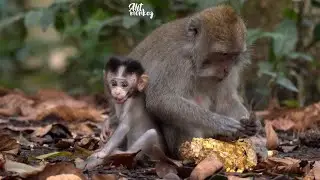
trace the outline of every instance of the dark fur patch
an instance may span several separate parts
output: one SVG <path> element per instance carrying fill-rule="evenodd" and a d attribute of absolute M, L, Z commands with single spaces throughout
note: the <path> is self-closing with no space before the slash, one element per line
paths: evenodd
<path fill-rule="evenodd" d="M 137 61 L 132 59 L 127 59 L 129 60 L 125 61 L 126 71 L 124 72 L 129 73 L 135 73 L 140 76 L 145 72 L 143 71 L 145 71 L 140 62 Z"/>
<path fill-rule="evenodd" d="M 125 72 L 130 74 L 135 73 L 139 76 L 141 76 L 145 71 L 141 63 L 134 59 L 123 56 L 111 56 L 105 66 L 105 70 L 109 70 L 114 73 L 117 71 L 120 66 L 125 66 L 126 69 Z"/>
<path fill-rule="evenodd" d="M 122 64 L 121 59 L 122 58 L 117 56 L 114 56 L 110 57 L 108 61 L 105 65 L 105 70 L 108 71 L 112 71 L 110 72 L 115 73 L 121 65 Z"/>

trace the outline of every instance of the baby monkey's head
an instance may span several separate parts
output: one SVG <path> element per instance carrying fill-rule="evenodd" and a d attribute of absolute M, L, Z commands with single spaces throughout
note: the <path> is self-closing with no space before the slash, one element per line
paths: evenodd
<path fill-rule="evenodd" d="M 104 83 L 106 83 L 109 90 L 116 103 L 122 104 L 129 98 L 133 95 L 135 95 L 140 92 L 144 91 L 147 85 L 148 81 L 148 77 L 145 73 L 145 71 L 141 64 L 137 61 L 133 59 L 127 57 L 121 56 L 112 56 L 108 61 L 105 66 L 104 73 Z"/>

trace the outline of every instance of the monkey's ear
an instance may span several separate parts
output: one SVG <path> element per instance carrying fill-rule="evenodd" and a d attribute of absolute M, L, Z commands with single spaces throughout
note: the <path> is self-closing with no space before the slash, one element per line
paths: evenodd
<path fill-rule="evenodd" d="M 139 92 L 143 92 L 146 88 L 149 80 L 149 78 L 146 74 L 142 74 L 138 80 L 137 88 Z"/>
<path fill-rule="evenodd" d="M 196 16 L 190 18 L 188 23 L 187 26 L 187 32 L 188 36 L 193 37 L 197 36 L 199 34 L 200 30 L 201 23 L 199 18 Z"/>

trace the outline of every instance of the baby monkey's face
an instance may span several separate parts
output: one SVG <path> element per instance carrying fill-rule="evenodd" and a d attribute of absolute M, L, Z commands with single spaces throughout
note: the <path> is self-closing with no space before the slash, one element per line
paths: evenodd
<path fill-rule="evenodd" d="M 106 65 L 104 72 L 104 80 L 105 86 L 117 104 L 121 104 L 125 103 L 127 99 L 133 95 L 135 96 L 144 91 L 147 85 L 148 81 L 148 75 L 144 74 L 144 70 L 140 63 L 137 61 L 129 59 L 127 60 L 122 60 L 116 57 L 112 57 Z"/>
<path fill-rule="evenodd" d="M 110 87 L 112 97 L 115 99 L 116 103 L 121 104 L 123 104 L 128 98 L 131 94 L 133 92 L 136 90 L 137 90 L 137 80 L 138 78 L 136 74 L 129 74 L 124 77 L 115 77 L 111 75 L 112 78 L 110 78 L 109 83 L 109 89 Z"/>

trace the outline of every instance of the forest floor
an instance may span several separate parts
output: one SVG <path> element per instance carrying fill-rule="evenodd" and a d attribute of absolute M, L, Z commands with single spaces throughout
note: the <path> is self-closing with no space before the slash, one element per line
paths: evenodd
<path fill-rule="evenodd" d="M 88 96 L 71 96 L 63 92 L 55 90 L 41 90 L 33 95 L 27 95 L 20 91 L 0 88 L 0 179 L 62 179 L 62 176 L 66 176 L 70 179 L 94 179 L 98 180 L 125 179 L 187 179 L 195 169 L 196 164 L 187 165 L 181 161 L 182 167 L 173 162 L 161 164 L 149 161 L 135 162 L 133 154 L 114 156 L 112 164 L 101 165 L 87 172 L 75 167 L 101 146 L 99 139 L 99 134 L 101 130 L 101 125 L 108 113 L 108 105 L 104 96 L 99 94 Z M 319 129 L 320 115 L 319 103 L 302 108 L 289 109 L 277 108 L 270 108 L 262 112 L 256 112 L 262 120 L 266 137 L 260 137 L 259 141 L 266 143 L 268 147 L 274 149 L 274 154 L 262 162 L 258 162 L 257 168 L 241 173 L 234 173 L 226 172 L 224 168 L 214 170 L 197 166 L 202 174 L 208 174 L 206 179 L 306 179 L 320 179 L 320 133 Z M 177 176 L 164 176 L 170 172 Z"/>

